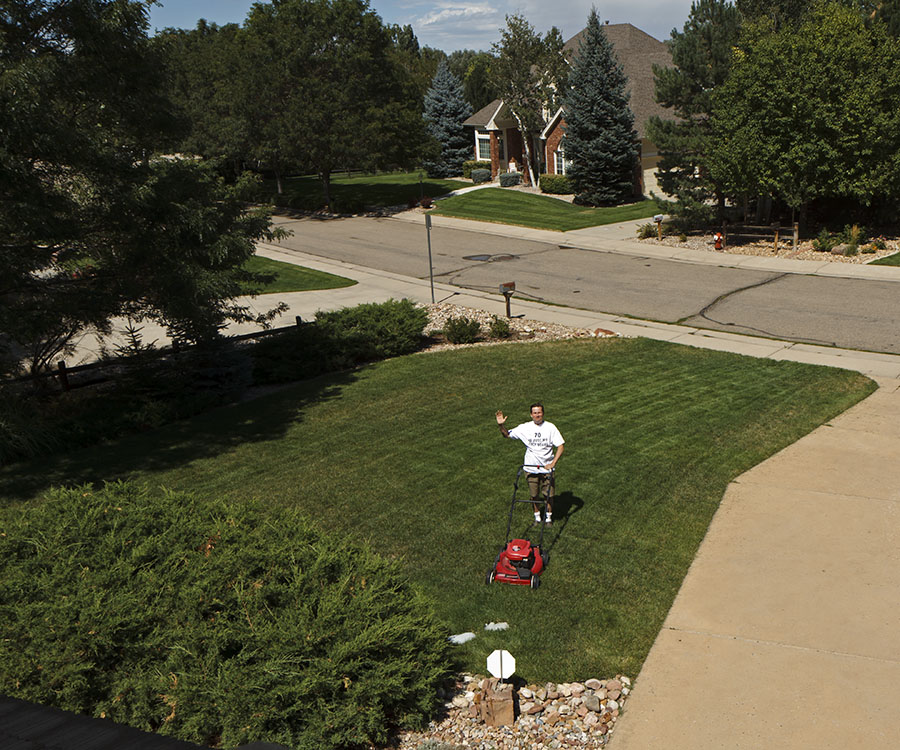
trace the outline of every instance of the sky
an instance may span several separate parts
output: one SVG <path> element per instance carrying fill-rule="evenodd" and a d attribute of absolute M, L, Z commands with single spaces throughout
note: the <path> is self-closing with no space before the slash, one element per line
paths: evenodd
<path fill-rule="evenodd" d="M 420 44 L 450 52 L 460 49 L 489 50 L 492 43 L 498 41 L 507 14 L 522 13 L 539 33 L 543 33 L 555 25 L 561 30 L 564 40 L 568 40 L 584 27 L 592 5 L 596 5 L 601 22 L 630 23 L 660 40 L 668 39 L 673 28 L 682 29 L 691 7 L 691 0 L 613 0 L 603 3 L 587 0 L 455 0 L 370 0 L 370 6 L 386 23 L 412 26 Z M 244 22 L 253 0 L 160 0 L 150 11 L 150 31 L 167 27 L 194 28 L 199 17 L 221 25 Z"/>

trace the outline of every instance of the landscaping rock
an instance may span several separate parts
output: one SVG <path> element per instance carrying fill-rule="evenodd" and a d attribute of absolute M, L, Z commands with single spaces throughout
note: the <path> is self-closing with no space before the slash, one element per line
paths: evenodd
<path fill-rule="evenodd" d="M 424 741 L 460 748 L 585 748 L 589 749 L 606 747 L 631 681 L 621 675 L 608 681 L 593 679 L 582 682 L 522 686 L 514 693 L 513 685 L 479 676 L 461 675 L 453 691 L 441 693 L 447 705 L 447 717 L 433 721 L 426 732 L 402 734 L 399 738 L 398 750 L 416 750 Z M 604 684 L 621 693 L 618 700 L 606 698 Z M 515 715 L 515 699 L 519 704 L 519 716 Z"/>

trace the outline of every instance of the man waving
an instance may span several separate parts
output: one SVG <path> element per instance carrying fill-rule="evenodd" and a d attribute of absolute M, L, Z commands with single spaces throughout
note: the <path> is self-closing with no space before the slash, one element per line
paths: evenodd
<path fill-rule="evenodd" d="M 542 491 L 547 500 L 546 513 L 546 525 L 552 525 L 552 500 L 555 490 L 550 472 L 553 470 L 564 450 L 564 439 L 554 424 L 544 420 L 544 409 L 542 404 L 536 403 L 530 406 L 531 421 L 520 424 L 509 431 L 505 425 L 507 417 L 500 411 L 496 411 L 496 420 L 504 437 L 521 440 L 527 446 L 523 463 L 533 505 L 535 523 L 541 523 L 540 507 L 536 502 Z"/>

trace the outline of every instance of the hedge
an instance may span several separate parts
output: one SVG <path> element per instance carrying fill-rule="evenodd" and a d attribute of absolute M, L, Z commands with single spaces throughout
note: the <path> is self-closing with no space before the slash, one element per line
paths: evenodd
<path fill-rule="evenodd" d="M 508 172 L 500 174 L 499 179 L 499 183 L 501 187 L 507 187 L 519 185 L 521 182 L 521 175 L 516 172 Z"/>
<path fill-rule="evenodd" d="M 70 711 L 88 714 L 196 743 L 229 747 L 257 740 L 280 743 L 296 748 L 345 748 L 385 742 L 392 728 L 422 726 L 435 708 L 436 688 L 448 676 L 448 642 L 426 604 L 404 579 L 396 563 L 320 532 L 294 511 L 247 503 L 234 505 L 119 482 L 95 491 L 90 486 L 52 491 L 41 505 L 6 513 L 0 521 L 0 612 L 5 636 L 0 641 L 0 693 Z"/>
<path fill-rule="evenodd" d="M 552 194 L 570 194 L 574 192 L 570 179 L 566 175 L 542 174 L 539 179 L 539 185 L 542 192 Z"/>
<path fill-rule="evenodd" d="M 474 169 L 486 169 L 490 170 L 491 166 L 491 161 L 486 161 L 470 160 L 463 163 L 463 170 L 462 174 L 464 178 L 469 179 L 471 178 L 471 174 Z"/>
<path fill-rule="evenodd" d="M 266 337 L 252 347 L 254 365 L 253 374 L 256 384 L 285 382 L 351 367 L 356 364 L 414 352 L 420 347 L 428 317 L 426 310 L 415 306 L 410 300 L 389 300 L 383 303 L 368 303 L 331 312 L 318 312 L 315 321 Z"/>
<path fill-rule="evenodd" d="M 490 169 L 474 169 L 471 173 L 471 178 L 473 183 L 477 184 L 490 181 L 492 177 Z"/>

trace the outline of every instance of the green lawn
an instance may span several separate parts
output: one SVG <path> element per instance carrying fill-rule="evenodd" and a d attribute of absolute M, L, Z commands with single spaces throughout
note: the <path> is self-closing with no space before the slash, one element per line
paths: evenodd
<path fill-rule="evenodd" d="M 422 171 L 372 175 L 348 176 L 338 173 L 332 175 L 330 185 L 332 198 L 339 210 L 375 208 L 401 205 L 405 206 L 411 198 L 417 199 L 422 195 L 434 198 L 471 185 L 469 181 L 428 178 Z M 274 181 L 270 180 L 263 183 L 261 194 L 264 200 L 282 206 L 311 210 L 320 209 L 324 204 L 322 182 L 315 176 L 289 177 L 283 181 L 284 195 L 277 196 Z"/>
<path fill-rule="evenodd" d="M 900 252 L 879 259 L 872 262 L 871 265 L 900 266 Z"/>
<path fill-rule="evenodd" d="M 273 260 L 260 256 L 253 256 L 244 266 L 246 270 L 256 273 L 275 275 L 275 279 L 270 283 L 259 289 L 259 293 L 264 294 L 331 289 L 351 286 L 357 284 L 354 280 L 288 263 Z"/>
<path fill-rule="evenodd" d="M 444 199 L 437 203 L 432 212 L 447 216 L 561 231 L 567 231 L 649 217 L 659 211 L 654 201 L 646 200 L 633 204 L 607 208 L 589 208 L 574 205 L 558 199 L 500 188 L 487 188 Z"/>
<path fill-rule="evenodd" d="M 24 502 L 38 502 L 45 487 L 127 476 L 212 498 L 260 498 L 264 504 L 300 505 L 323 527 L 369 543 L 381 553 L 400 559 L 411 577 L 430 598 L 450 632 L 474 631 L 479 637 L 459 649 L 467 669 L 483 672 L 486 654 L 501 646 L 516 656 L 518 674 L 528 680 L 567 680 L 638 673 L 729 481 L 873 391 L 874 384 L 859 374 L 795 363 L 767 361 L 641 339 L 612 339 L 476 348 L 395 358 L 363 369 L 310 380 L 262 398 L 100 447 L 0 469 L 0 496 L 8 513 Z M 552 558 L 539 590 L 483 582 L 504 536 L 513 476 L 524 451 L 520 443 L 501 438 L 493 414 L 503 408 L 514 424 L 527 418 L 527 405 L 540 398 L 566 439 L 566 452 L 559 465 L 555 524 L 547 541 Z M 532 515 L 524 505 L 513 533 L 526 533 Z M 508 621 L 509 631 L 488 633 L 482 629 L 490 621 Z"/>

